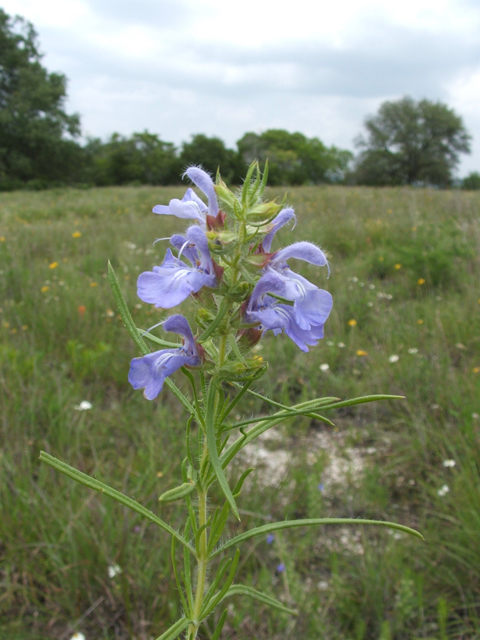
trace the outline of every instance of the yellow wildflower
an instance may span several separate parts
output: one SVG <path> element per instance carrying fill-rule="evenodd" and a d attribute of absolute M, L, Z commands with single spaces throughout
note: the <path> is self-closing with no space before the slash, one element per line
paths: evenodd
<path fill-rule="evenodd" d="M 357 321 L 355 319 L 351 319 L 348 321 L 348 325 L 351 327 L 353 327 L 357 326 Z"/>
<path fill-rule="evenodd" d="M 425 280 L 424 278 L 420 278 L 417 283 L 417 284 L 421 286 L 421 285 L 425 284 Z"/>
<path fill-rule="evenodd" d="M 399 263 L 398 263 L 394 265 L 394 267 L 397 271 L 398 270 L 402 268 L 402 265 Z"/>
<path fill-rule="evenodd" d="M 58 262 L 55 261 L 55 262 L 50 263 L 49 266 L 50 269 L 54 269 L 58 266 Z"/>
<path fill-rule="evenodd" d="M 359 356 L 364 356 L 368 355 L 367 351 L 360 349 L 356 351 L 356 355 Z"/>
<path fill-rule="evenodd" d="M 78 230 L 73 233 L 72 232 L 72 237 L 74 238 L 78 238 L 82 235 L 80 231 L 79 232 Z"/>
<path fill-rule="evenodd" d="M 44 293 L 48 291 L 49 290 L 49 286 L 45 285 L 41 287 L 41 292 Z"/>
<path fill-rule="evenodd" d="M 424 320 L 422 319 L 418 319 L 417 322 L 418 325 L 422 325 L 424 322 Z"/>
<path fill-rule="evenodd" d="M 97 283 L 95 282 L 90 282 L 90 286 L 92 287 L 96 287 L 97 285 Z"/>

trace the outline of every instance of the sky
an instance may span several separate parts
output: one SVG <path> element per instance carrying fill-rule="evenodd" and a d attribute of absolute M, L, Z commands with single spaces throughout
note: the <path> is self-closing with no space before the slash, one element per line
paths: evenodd
<path fill-rule="evenodd" d="M 365 117 L 374 115 L 382 102 L 406 96 L 443 102 L 460 114 L 473 138 L 471 155 L 462 155 L 458 176 L 480 170 L 480 2 L 476 0 L 329 0 L 295 0 L 292 4 L 276 0 L 125 0 L 3 0 L 1 7 L 11 15 L 19 14 L 34 24 L 47 70 L 63 72 L 68 78 L 67 112 L 79 112 L 84 135 L 105 138 L 115 131 L 126 135 L 147 129 L 178 145 L 197 133 L 221 137 L 230 148 L 247 131 L 261 132 L 272 127 L 319 137 L 324 143 L 354 150 L 354 139 L 362 132 Z"/>

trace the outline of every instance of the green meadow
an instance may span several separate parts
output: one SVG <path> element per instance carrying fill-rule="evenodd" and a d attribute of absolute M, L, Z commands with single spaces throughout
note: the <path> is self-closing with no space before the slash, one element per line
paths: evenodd
<path fill-rule="evenodd" d="M 232 534 L 274 520 L 321 517 L 369 518 L 395 521 L 422 531 L 426 541 L 381 528 L 335 527 L 299 529 L 246 543 L 241 550 L 240 579 L 299 609 L 296 619 L 240 597 L 231 600 L 228 619 L 222 638 L 240 640 L 439 640 L 480 638 L 480 193 L 418 189 L 378 189 L 331 187 L 290 188 L 287 200 L 297 210 L 297 227 L 277 233 L 275 248 L 303 239 L 317 243 L 330 256 L 331 272 L 297 261 L 292 267 L 333 294 L 334 308 L 325 328 L 325 339 L 305 355 L 285 336 L 266 335 L 256 350 L 271 366 L 256 389 L 281 402 L 299 402 L 319 396 L 349 397 L 377 393 L 398 394 L 406 399 L 349 407 L 328 414 L 336 428 L 303 416 L 271 431 L 236 464 L 256 467 L 238 500 L 242 523 L 231 522 Z M 136 277 L 162 260 L 167 242 L 152 243 L 184 228 L 181 220 L 152 215 L 151 207 L 182 195 L 185 188 L 119 188 L 0 194 L 0 638 L 11 640 L 68 640 L 79 631 L 89 640 L 153 640 L 182 615 L 170 565 L 170 541 L 160 529 L 107 498 L 78 485 L 37 460 L 41 449 L 130 495 L 179 529 L 185 515 L 175 503 L 159 507 L 158 495 L 179 484 L 186 415 L 167 388 L 151 403 L 127 384 L 129 361 L 138 354 L 118 315 L 106 278 L 107 259 L 111 259 L 138 327 L 149 328 L 168 316 L 136 298 Z M 255 402 L 248 399 L 238 411 L 249 416 Z M 179 371 L 174 380 L 187 392 L 187 382 Z M 210 639 L 215 620 L 202 633 Z M 259 402 L 254 408 L 267 413 L 268 407 Z M 212 494 L 211 509 L 222 498 Z"/>

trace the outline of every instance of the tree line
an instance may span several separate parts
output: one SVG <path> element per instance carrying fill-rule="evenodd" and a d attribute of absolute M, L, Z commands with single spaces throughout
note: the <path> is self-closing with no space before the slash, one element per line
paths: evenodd
<path fill-rule="evenodd" d="M 197 164 L 214 174 L 220 165 L 225 181 L 234 184 L 240 182 L 247 166 L 255 159 L 269 162 L 269 181 L 271 185 L 297 185 L 330 183 L 361 184 L 376 186 L 425 184 L 446 187 L 452 186 L 454 172 L 459 162 L 459 154 L 469 152 L 471 138 L 460 117 L 446 105 L 425 100 L 417 101 L 407 97 L 381 105 L 378 113 L 365 121 L 366 134 L 356 140 L 357 156 L 348 150 L 326 145 L 318 139 L 280 129 L 271 129 L 261 133 L 247 132 L 236 142 L 236 149 L 229 149 L 220 138 L 199 133 L 178 147 L 147 131 L 125 136 L 115 132 L 106 141 L 96 138 L 80 143 L 80 115 L 65 113 L 67 79 L 63 74 L 48 72 L 41 64 L 37 35 L 32 25 L 19 17 L 12 18 L 0 8 L 0 190 L 23 188 L 39 189 L 63 185 L 103 186 L 132 184 L 175 185 L 186 166 Z M 480 174 L 474 172 L 464 180 L 462 186 L 469 189 L 480 189 Z"/>

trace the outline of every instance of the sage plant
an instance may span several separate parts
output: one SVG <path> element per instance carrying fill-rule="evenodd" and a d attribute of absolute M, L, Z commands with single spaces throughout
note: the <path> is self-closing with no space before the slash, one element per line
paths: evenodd
<path fill-rule="evenodd" d="M 158 514 L 166 502 L 184 501 L 185 524 L 181 532 L 128 496 L 42 452 L 41 460 L 74 479 L 114 499 L 154 523 L 171 537 L 173 570 L 184 615 L 159 636 L 158 640 L 172 640 L 182 635 L 187 640 L 198 639 L 201 625 L 219 607 L 224 608 L 211 638 L 218 640 L 227 617 L 226 599 L 243 595 L 287 613 L 298 613 L 272 597 L 235 581 L 241 543 L 254 537 L 271 535 L 275 531 L 298 527 L 340 524 L 369 524 L 389 527 L 422 537 L 406 526 L 381 521 L 323 518 L 291 520 L 268 524 L 228 537 L 229 515 L 240 520 L 237 502 L 250 468 L 234 479 L 228 469 L 236 455 L 267 430 L 300 415 L 333 425 L 322 413 L 336 408 L 399 396 L 376 395 L 346 400 L 330 397 L 316 398 L 288 407 L 257 392 L 253 387 L 266 371 L 268 364 L 251 350 L 270 330 L 278 340 L 291 339 L 300 350 L 307 351 L 323 337 L 324 327 L 332 307 L 332 295 L 293 271 L 288 262 L 294 258 L 329 269 L 327 258 L 319 246 L 303 240 L 282 248 L 275 248 L 277 230 L 296 221 L 294 210 L 276 202 L 264 200 L 268 169 L 262 175 L 257 163 L 251 164 L 241 191 L 232 193 L 217 174 L 216 183 L 200 168 L 190 167 L 185 174 L 206 196 L 207 204 L 189 187 L 182 200 L 174 199 L 167 205 L 156 205 L 152 212 L 191 221 L 186 230 L 172 236 L 162 264 L 138 276 L 138 297 L 161 309 L 173 309 L 189 298 L 195 302 L 194 325 L 176 311 L 161 324 L 163 331 L 180 337 L 173 343 L 136 327 L 121 292 L 115 273 L 109 263 L 108 276 L 119 311 L 141 355 L 132 360 L 128 378 L 134 389 L 143 389 L 145 398 L 153 402 L 167 385 L 186 411 L 185 454 L 180 485 L 160 495 Z M 269 414 L 239 419 L 236 406 L 249 394 L 271 406 Z M 211 510 L 208 495 L 215 482 L 220 487 L 224 503 Z M 181 390 L 170 376 L 178 371 L 187 379 L 187 391 Z M 182 569 L 177 565 L 180 552 L 183 556 Z"/>

